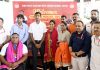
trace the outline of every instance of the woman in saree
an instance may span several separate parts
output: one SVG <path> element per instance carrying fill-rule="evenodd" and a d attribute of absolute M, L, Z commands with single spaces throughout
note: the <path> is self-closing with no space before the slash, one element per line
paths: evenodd
<path fill-rule="evenodd" d="M 71 35 L 70 34 L 67 30 L 66 27 L 66 23 L 65 22 L 61 22 L 61 31 L 58 36 L 59 47 L 57 48 L 55 56 L 55 65 L 57 70 L 68 70 L 68 66 L 72 65 L 71 64 L 71 56 L 69 50 L 68 43 L 69 45 L 69 40 Z"/>
<path fill-rule="evenodd" d="M 54 60 L 55 56 L 55 53 L 57 48 L 58 34 L 56 29 L 55 28 L 55 21 L 54 20 L 50 20 L 49 25 L 48 31 L 46 32 L 45 43 L 45 53 L 44 57 L 45 63 L 47 63 L 49 67 L 50 70 L 55 70 Z"/>

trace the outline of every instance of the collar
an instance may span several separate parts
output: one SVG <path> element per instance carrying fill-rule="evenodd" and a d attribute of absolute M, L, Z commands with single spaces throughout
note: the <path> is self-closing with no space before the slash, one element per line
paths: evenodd
<path fill-rule="evenodd" d="M 16 24 L 18 26 L 19 26 L 17 22 Z M 23 26 L 23 21 L 22 24 L 21 26 Z"/>
<path fill-rule="evenodd" d="M 98 38 L 100 39 L 100 35 Z"/>
<path fill-rule="evenodd" d="M 81 35 L 82 34 L 86 31 L 84 29 L 83 32 L 82 30 L 80 34 L 78 34 L 78 32 L 76 30 L 76 34 Z"/>
<path fill-rule="evenodd" d="M 23 29 L 23 24 L 24 24 L 23 22 L 21 26 L 18 25 L 18 23 L 15 24 L 21 29 Z"/>
<path fill-rule="evenodd" d="M 39 25 L 41 22 L 40 20 Z M 38 23 L 36 22 L 35 20 L 36 24 Z"/>
<path fill-rule="evenodd" d="M 96 38 L 100 39 L 100 36 L 99 36 Z M 97 36 L 93 36 L 95 37 Z"/>

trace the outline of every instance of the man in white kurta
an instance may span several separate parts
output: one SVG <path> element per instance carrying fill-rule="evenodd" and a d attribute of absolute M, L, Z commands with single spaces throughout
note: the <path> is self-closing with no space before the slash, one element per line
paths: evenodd
<path fill-rule="evenodd" d="M 92 41 L 91 55 L 90 66 L 91 70 L 100 70 L 100 22 L 97 22 L 94 24 L 93 25 L 94 34 L 91 39 Z"/>

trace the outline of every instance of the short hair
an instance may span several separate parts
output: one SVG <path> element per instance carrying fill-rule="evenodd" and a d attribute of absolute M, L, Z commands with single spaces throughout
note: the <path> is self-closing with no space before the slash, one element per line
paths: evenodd
<path fill-rule="evenodd" d="M 62 23 L 66 26 L 67 26 L 66 22 L 62 21 L 61 23 Z"/>
<path fill-rule="evenodd" d="M 53 22 L 55 25 L 55 20 L 52 19 L 52 21 L 51 19 L 49 23 Z"/>
<path fill-rule="evenodd" d="M 76 23 L 79 22 L 83 23 L 81 24 L 84 25 L 83 21 L 79 20 L 77 21 L 76 22 Z"/>
<path fill-rule="evenodd" d="M 79 17 L 79 14 L 77 13 L 73 13 L 73 15 L 78 15 Z"/>
<path fill-rule="evenodd" d="M 94 11 L 98 13 L 99 15 L 99 11 L 95 9 L 91 10 L 91 12 Z"/>
<path fill-rule="evenodd" d="M 62 15 L 61 18 L 65 17 L 66 18 L 67 18 L 66 15 Z"/>
<path fill-rule="evenodd" d="M 35 16 L 36 14 L 40 14 L 41 17 L 41 12 L 35 12 Z"/>
<path fill-rule="evenodd" d="M 3 23 L 4 22 L 3 18 L 0 17 L 0 21 L 1 19 Z"/>
<path fill-rule="evenodd" d="M 24 20 L 24 16 L 21 14 L 20 14 L 16 16 L 18 17 L 16 18 L 23 18 Z"/>
<path fill-rule="evenodd" d="M 19 34 L 18 33 L 14 33 L 10 36 L 16 35 L 15 34 L 19 36 Z"/>

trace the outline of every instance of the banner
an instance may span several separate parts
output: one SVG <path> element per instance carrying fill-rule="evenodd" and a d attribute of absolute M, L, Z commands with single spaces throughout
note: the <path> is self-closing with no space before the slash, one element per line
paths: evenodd
<path fill-rule="evenodd" d="M 49 2 L 45 1 L 47 2 L 43 1 L 14 1 L 13 4 L 13 8 L 14 22 L 16 21 L 16 16 L 17 16 L 19 11 L 22 10 L 24 11 L 24 13 L 28 20 L 27 19 L 27 23 L 28 25 L 32 23 L 33 21 L 34 23 L 34 16 L 35 12 L 40 11 L 42 14 L 41 20 L 44 21 L 48 26 L 48 24 L 51 19 L 55 19 L 57 24 L 61 23 L 60 22 L 60 19 L 61 15 L 67 15 L 65 16 L 70 17 L 73 13 L 77 11 L 77 3 L 75 2 L 66 2 L 68 1 L 60 2 Z"/>

